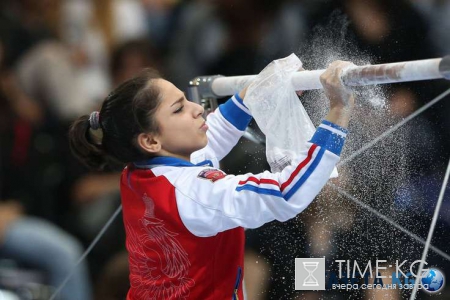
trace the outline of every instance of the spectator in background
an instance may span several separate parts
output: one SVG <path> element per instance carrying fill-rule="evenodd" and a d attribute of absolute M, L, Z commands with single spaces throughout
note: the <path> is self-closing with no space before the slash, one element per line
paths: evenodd
<path fill-rule="evenodd" d="M 67 64 L 60 60 L 63 56 L 58 55 L 52 56 L 53 51 L 46 53 L 43 48 L 56 49 L 61 49 L 50 33 L 45 22 L 34 19 L 30 15 L 28 23 L 12 16 L 28 17 L 29 12 L 19 12 L 13 11 L 6 15 L 2 13 L 7 11 L 3 9 L 0 15 L 0 37 L 4 51 L 4 59 L 2 65 L 2 90 L 9 101 L 9 106 L 20 116 L 12 127 L 10 123 L 8 135 L 9 141 L 5 141 L 6 145 L 10 145 L 10 152 L 4 154 L 7 158 L 3 167 L 9 175 L 6 179 L 8 183 L 8 189 L 14 194 L 12 198 L 19 198 L 30 214 L 56 222 L 68 202 L 58 197 L 59 189 L 65 178 L 62 154 L 65 146 L 64 141 L 64 130 L 62 126 L 62 120 L 70 120 L 68 108 L 74 108 L 64 101 L 76 101 L 72 96 L 59 98 L 69 92 L 76 94 L 70 85 L 70 73 L 65 72 Z M 46 77 L 50 72 L 54 75 L 50 78 Z M 53 80 L 61 85 L 50 84 Z M 62 91 L 68 85 L 68 91 Z M 32 71 L 26 72 L 31 67 Z"/>
<path fill-rule="evenodd" d="M 165 73 L 162 64 L 162 60 L 161 53 L 149 41 L 142 39 L 135 39 L 119 45 L 115 48 L 111 56 L 110 67 L 110 74 L 113 85 L 115 87 L 121 83 L 131 78 L 141 70 L 146 67 L 150 66 L 153 68 L 158 69 L 161 73 Z"/>
<path fill-rule="evenodd" d="M 64 191 L 64 182 L 68 180 L 64 153 L 67 146 L 64 123 L 71 120 L 72 113 L 91 108 L 83 101 L 83 93 L 74 79 L 72 63 L 68 51 L 57 38 L 58 1 L 44 1 L 22 0 L 1 3 L 0 24 L 0 33 L 4 54 L 1 65 L 1 91 L 6 117 L 1 136 L 2 153 L 1 162 L 1 199 L 12 199 L 13 204 L 2 205 L 3 216 L 11 216 L 3 218 L 3 241 L 1 254 L 44 271 L 49 275 L 49 283 L 56 288 L 71 270 L 82 253 L 82 246 L 75 238 L 58 228 L 53 223 L 62 224 L 70 204 Z M 88 299 L 92 298 L 90 280 L 86 262 L 82 262 L 76 270 L 73 278 L 62 292 L 68 299 Z"/>
<path fill-rule="evenodd" d="M 139 0 L 63 0 L 61 4 L 61 39 L 69 47 L 76 66 L 76 75 L 83 88 L 88 89 L 87 97 L 96 103 L 105 97 L 111 86 L 108 67 L 112 50 L 117 46 L 128 41 L 148 36 L 147 21 L 144 7 Z"/>
<path fill-rule="evenodd" d="M 410 0 L 417 8 L 419 12 L 423 15 L 428 24 L 430 28 L 430 34 L 431 42 L 437 47 L 438 53 L 441 56 L 450 55 L 450 35 L 448 34 L 450 30 L 450 1 L 446 0 L 430 0 L 426 1 L 420 0 Z"/>
<path fill-rule="evenodd" d="M 146 37 L 147 33 L 145 10 L 139 0 L 30 0 L 8 1 L 1 4 L 4 14 L 3 18 L 8 18 L 13 27 L 19 27 L 11 36 L 11 41 L 14 45 L 13 53 L 19 81 L 27 93 L 35 96 L 40 102 L 44 98 L 56 117 L 66 121 L 77 115 L 90 111 L 98 105 L 98 101 L 104 98 L 111 85 L 108 74 L 109 56 L 112 48 L 131 39 Z M 24 34 L 19 37 L 14 33 Z"/>
<path fill-rule="evenodd" d="M 42 219 L 28 216 L 26 211 L 28 207 L 23 204 L 23 198 L 31 198 L 29 204 L 33 199 L 34 193 L 26 188 L 29 183 L 25 177 L 17 178 L 11 171 L 29 163 L 27 143 L 34 126 L 43 123 L 43 112 L 41 107 L 24 93 L 17 84 L 14 76 L 4 69 L 4 50 L 0 39 L 0 113 L 1 117 L 0 130 L 0 144 L 2 145 L 0 155 L 0 257 L 12 259 L 31 268 L 36 268 L 44 272 L 48 277 L 48 282 L 52 287 L 57 288 L 73 268 L 83 252 L 81 244 L 73 237 L 49 222 Z M 75 270 L 73 276 L 61 291 L 61 296 L 66 300 L 92 299 L 90 280 L 86 263 L 82 262 Z"/>
<path fill-rule="evenodd" d="M 145 9 L 147 22 L 148 26 L 149 38 L 158 50 L 166 53 L 168 45 L 173 35 L 173 31 L 177 24 L 180 15 L 186 6 L 189 6 L 188 1 L 170 0 L 141 0 Z"/>
<path fill-rule="evenodd" d="M 7 65 L 14 69 L 18 81 L 24 92 L 43 105 L 46 109 L 46 116 L 45 120 L 57 122 L 69 122 L 75 113 L 91 109 L 93 105 L 89 100 L 86 90 L 76 79 L 75 68 L 69 51 L 59 39 L 58 24 L 54 24 L 59 18 L 59 1 L 53 0 L 38 1 L 34 0 L 19 0 L 21 1 L 1 3 L 2 8 L 1 20 L 5 47 L 9 49 L 7 53 L 12 56 L 6 58 Z M 51 6 L 53 13 L 49 13 Z"/>
<path fill-rule="evenodd" d="M 259 72 L 266 64 L 274 59 L 286 56 L 298 49 L 299 43 L 298 37 L 304 29 L 302 3 L 291 1 L 255 1 L 225 1 L 220 0 L 216 1 L 192 1 L 180 8 L 179 19 L 173 32 L 173 37 L 169 46 L 167 61 L 169 79 L 181 88 L 186 87 L 189 81 L 196 76 L 219 73 L 225 75 L 241 75 Z"/>
<path fill-rule="evenodd" d="M 42 271 L 48 280 L 47 284 L 56 289 L 62 284 L 69 272 L 74 271 L 70 279 L 64 286 L 59 295 L 65 300 L 92 299 L 90 278 L 86 262 L 83 262 L 76 267 L 76 263 L 83 253 L 83 249 L 81 245 L 75 238 L 49 222 L 42 219 L 27 216 L 18 201 L 9 199 L 8 201 L 0 201 L 0 258 L 12 259 L 21 265 Z"/>

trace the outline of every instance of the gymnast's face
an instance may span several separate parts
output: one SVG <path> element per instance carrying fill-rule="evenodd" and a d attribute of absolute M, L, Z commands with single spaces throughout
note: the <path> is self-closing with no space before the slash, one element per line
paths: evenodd
<path fill-rule="evenodd" d="M 160 91 L 160 96 L 161 102 L 155 114 L 156 120 L 159 126 L 159 133 L 154 136 L 155 141 L 159 143 L 160 147 L 160 151 L 155 155 L 172 156 L 182 158 L 188 160 L 193 152 L 205 147 L 207 143 L 207 139 L 206 132 L 208 128 L 202 115 L 204 111 L 203 106 L 187 100 L 183 92 L 168 81 L 159 78 L 156 83 Z"/>

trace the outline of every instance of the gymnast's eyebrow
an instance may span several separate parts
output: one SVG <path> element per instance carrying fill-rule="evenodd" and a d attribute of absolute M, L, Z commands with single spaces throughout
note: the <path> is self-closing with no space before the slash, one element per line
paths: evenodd
<path fill-rule="evenodd" d="M 182 102 L 184 100 L 184 96 L 181 97 L 176 101 L 173 103 L 172 103 L 171 107 L 177 104 L 178 103 Z"/>

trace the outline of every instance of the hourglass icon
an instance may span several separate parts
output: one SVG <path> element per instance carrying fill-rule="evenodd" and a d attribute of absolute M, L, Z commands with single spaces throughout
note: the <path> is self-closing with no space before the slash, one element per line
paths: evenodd
<path fill-rule="evenodd" d="M 312 275 L 315 270 L 317 269 L 319 262 L 311 262 L 306 261 L 302 262 L 305 269 L 308 273 L 308 276 L 304 279 L 303 284 L 303 286 L 319 286 L 319 283 L 317 279 Z"/>

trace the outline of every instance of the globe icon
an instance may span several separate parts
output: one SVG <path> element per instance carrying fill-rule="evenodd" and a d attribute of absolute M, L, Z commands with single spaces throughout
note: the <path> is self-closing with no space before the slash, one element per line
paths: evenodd
<path fill-rule="evenodd" d="M 436 269 L 430 269 L 428 270 L 423 272 L 422 275 L 423 276 L 421 280 L 423 285 L 427 285 L 429 287 L 425 288 L 425 289 L 430 292 L 437 292 L 443 287 L 444 283 L 444 276 L 441 271 L 440 271 Z"/>

